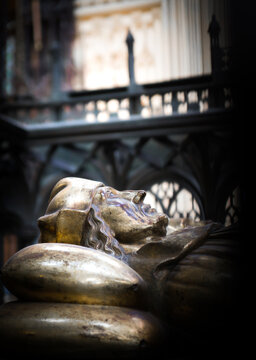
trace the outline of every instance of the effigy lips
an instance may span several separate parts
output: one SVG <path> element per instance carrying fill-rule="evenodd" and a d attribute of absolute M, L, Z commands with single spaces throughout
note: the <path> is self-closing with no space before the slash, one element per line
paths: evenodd
<path fill-rule="evenodd" d="M 2 269 L 2 280 L 7 289 L 14 295 L 20 299 L 34 301 L 45 301 L 79 303 L 133 307 L 137 307 L 143 304 L 146 287 L 144 280 L 136 272 L 123 262 L 111 256 L 100 251 L 75 245 L 56 243 L 43 243 L 34 245 L 24 248 L 12 256 L 7 262 Z"/>
<path fill-rule="evenodd" d="M 74 359 L 80 357 L 87 358 L 88 354 L 95 356 L 101 354 L 113 354 L 120 352 L 134 351 L 157 347 L 161 343 L 162 335 L 162 328 L 160 322 L 153 316 L 149 313 L 124 307 L 93 305 L 58 303 L 34 302 L 11 302 L 0 307 L 0 336 L 3 345 L 1 351 L 10 353 L 15 351 L 23 355 L 35 354 L 33 358 L 40 356 L 54 357 L 57 356 L 66 357 Z"/>

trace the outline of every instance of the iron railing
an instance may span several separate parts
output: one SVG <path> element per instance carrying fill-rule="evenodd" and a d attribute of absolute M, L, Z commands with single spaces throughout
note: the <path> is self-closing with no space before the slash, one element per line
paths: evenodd
<path fill-rule="evenodd" d="M 13 234 L 18 238 L 18 249 L 34 241 L 38 237 L 37 218 L 44 213 L 51 189 L 58 180 L 65 176 L 77 176 L 94 179 L 119 189 L 144 189 L 149 191 L 149 200 L 153 201 L 158 210 L 164 211 L 172 217 L 184 217 L 196 220 L 209 219 L 228 224 L 239 220 L 240 151 L 236 125 L 236 111 L 237 85 L 230 73 L 220 65 L 223 52 L 216 41 L 210 41 L 214 68 L 212 74 L 208 75 L 144 85 L 137 85 L 134 78 L 132 46 L 128 46 L 130 83 L 127 87 L 89 91 L 69 92 L 56 99 L 41 101 L 20 99 L 13 102 L 7 101 L 0 106 L 0 133 L 1 213 L 0 246 L 3 248 L 6 237 Z"/>

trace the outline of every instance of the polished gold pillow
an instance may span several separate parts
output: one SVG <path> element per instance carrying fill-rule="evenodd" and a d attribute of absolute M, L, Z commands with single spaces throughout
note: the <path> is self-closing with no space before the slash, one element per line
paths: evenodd
<path fill-rule="evenodd" d="M 123 262 L 101 251 L 76 245 L 57 243 L 43 243 L 33 245 L 25 248 L 13 255 L 4 266 L 2 270 L 2 279 L 4 284 L 10 292 L 18 298 L 28 300 L 78 303 L 122 306 L 137 307 L 142 303 L 146 289 L 145 281 L 136 272 Z"/>

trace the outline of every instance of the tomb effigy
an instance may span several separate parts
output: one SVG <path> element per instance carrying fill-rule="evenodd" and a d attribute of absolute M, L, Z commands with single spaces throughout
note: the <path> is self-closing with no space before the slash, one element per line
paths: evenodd
<path fill-rule="evenodd" d="M 221 327 L 225 327 L 233 313 L 233 302 L 237 286 L 238 238 L 235 230 L 211 221 L 199 222 L 177 227 L 165 214 L 161 214 L 144 202 L 146 191 L 118 191 L 99 182 L 78 178 L 63 178 L 53 188 L 45 215 L 39 218 L 40 238 L 38 243 L 24 248 L 12 256 L 2 268 L 2 280 L 7 289 L 18 299 L 0 307 L 0 335 L 3 343 L 2 350 L 8 349 L 9 356 L 17 353 L 29 356 L 63 358 L 117 357 L 140 355 L 152 350 L 160 354 L 163 348 L 175 346 L 175 334 L 182 339 L 199 337 L 206 333 L 212 334 Z"/>

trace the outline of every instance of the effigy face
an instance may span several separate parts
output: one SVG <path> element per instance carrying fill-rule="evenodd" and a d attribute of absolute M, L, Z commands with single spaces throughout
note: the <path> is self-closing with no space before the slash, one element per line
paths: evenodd
<path fill-rule="evenodd" d="M 157 213 L 156 210 L 149 205 L 144 203 L 144 199 L 146 195 L 146 192 L 141 190 L 137 191 L 118 191 L 110 187 L 104 187 L 97 189 L 94 199 L 94 204 L 98 209 L 98 211 L 103 220 L 107 223 L 114 233 L 115 238 L 122 243 L 130 242 L 134 242 L 148 236 L 155 235 L 163 236 L 166 235 L 166 228 L 168 224 L 168 218 L 166 215 Z"/>

